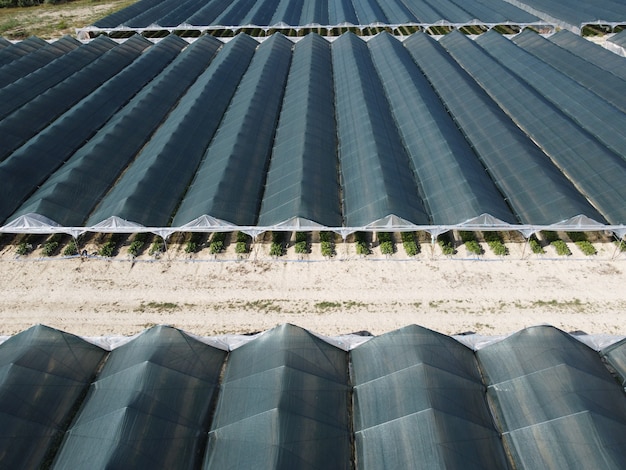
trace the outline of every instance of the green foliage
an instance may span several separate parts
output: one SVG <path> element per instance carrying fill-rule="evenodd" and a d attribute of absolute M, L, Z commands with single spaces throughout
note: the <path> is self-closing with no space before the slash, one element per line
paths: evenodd
<path fill-rule="evenodd" d="M 366 234 L 363 232 L 356 232 L 355 235 L 356 253 L 359 255 L 366 255 L 370 254 L 370 250 L 366 238 Z"/>
<path fill-rule="evenodd" d="M 247 234 L 243 233 L 245 232 L 238 231 L 236 237 L 236 242 L 239 242 L 250 243 L 251 239 L 251 237 Z"/>
<path fill-rule="evenodd" d="M 57 250 L 59 246 L 59 242 L 55 241 L 49 241 L 44 244 L 42 251 L 43 256 L 49 257 L 53 255 Z"/>
<path fill-rule="evenodd" d="M 104 245 L 99 248 L 98 254 L 103 257 L 112 257 L 114 253 L 116 247 L 116 243 L 112 240 L 108 240 Z"/>
<path fill-rule="evenodd" d="M 583 240 L 579 241 L 574 242 L 580 250 L 587 256 L 589 256 L 597 254 L 597 252 L 594 246 L 587 240 Z"/>
<path fill-rule="evenodd" d="M 335 235 L 333 232 L 325 231 L 321 231 L 319 235 L 321 252 L 322 256 L 328 258 L 332 257 L 336 255 L 335 246 Z"/>
<path fill-rule="evenodd" d="M 505 256 L 509 254 L 507 247 L 500 241 L 489 241 L 488 245 L 492 251 L 496 256 Z"/>
<path fill-rule="evenodd" d="M 49 257 L 55 254 L 59 247 L 59 242 L 61 238 L 61 234 L 57 234 L 50 236 L 44 245 L 42 249 L 42 255 L 48 257 Z"/>
<path fill-rule="evenodd" d="M 474 232 L 466 231 L 460 231 L 458 232 L 462 242 L 463 243 L 465 244 L 470 241 L 476 241 L 476 238 Z"/>
<path fill-rule="evenodd" d="M 475 240 L 469 240 L 465 242 L 465 246 L 468 252 L 474 254 L 479 255 L 483 254 L 483 250 L 479 243 Z"/>
<path fill-rule="evenodd" d="M 249 252 L 249 246 L 252 239 L 249 235 L 245 234 L 244 232 L 238 231 L 236 235 L 236 241 L 235 250 L 236 254 L 241 255 L 245 254 Z"/>
<path fill-rule="evenodd" d="M 542 236 L 545 241 L 549 244 L 551 244 L 555 241 L 559 240 L 559 238 L 557 232 L 551 231 L 542 231 Z"/>
<path fill-rule="evenodd" d="M 128 253 L 133 256 L 136 257 L 143 246 L 145 242 L 144 241 L 135 239 L 130 245 L 128 249 Z"/>
<path fill-rule="evenodd" d="M 402 232 L 401 234 L 403 246 L 407 255 L 411 257 L 417 255 L 420 251 L 420 247 L 416 240 L 415 232 Z"/>
<path fill-rule="evenodd" d="M 295 241 L 295 246 L 294 246 L 296 254 L 308 254 L 310 250 L 307 239 L 307 232 L 296 232 Z"/>
<path fill-rule="evenodd" d="M 189 254 L 196 253 L 199 249 L 199 244 L 202 237 L 202 234 L 198 232 L 191 232 L 185 246 L 185 252 Z"/>
<path fill-rule="evenodd" d="M 378 237 L 381 254 L 386 255 L 392 255 L 395 251 L 392 234 L 388 232 L 378 232 Z"/>
<path fill-rule="evenodd" d="M 140 251 L 144 245 L 148 235 L 144 232 L 139 233 L 135 234 L 133 240 L 130 245 L 128 249 L 128 253 L 134 257 L 138 256 Z"/>
<path fill-rule="evenodd" d="M 385 241 L 381 243 L 380 242 L 380 246 L 381 254 L 386 255 L 392 255 L 395 251 L 393 243 L 390 241 Z"/>
<path fill-rule="evenodd" d="M 76 243 L 76 241 L 73 237 L 66 246 L 63 251 L 63 255 L 66 256 L 73 256 L 78 254 L 78 249 Z"/>
<path fill-rule="evenodd" d="M 621 252 L 625 252 L 626 250 L 626 241 L 622 240 L 617 240 L 619 241 L 615 241 L 616 246 L 617 244 L 617 249 Z"/>
<path fill-rule="evenodd" d="M 284 245 L 286 232 L 272 232 L 272 242 L 270 248 L 270 255 L 276 257 L 283 256 L 285 253 L 285 249 Z"/>
<path fill-rule="evenodd" d="M 545 254 L 545 250 L 542 247 L 535 235 L 532 235 L 529 240 L 529 244 L 531 249 L 534 254 Z"/>
<path fill-rule="evenodd" d="M 210 254 L 217 254 L 221 253 L 224 249 L 224 241 L 222 240 L 212 240 L 209 246 L 209 250 Z"/>
<path fill-rule="evenodd" d="M 30 253 L 33 249 L 33 245 L 27 242 L 23 242 L 18 245 L 16 249 L 16 253 L 19 255 L 26 255 Z"/>
<path fill-rule="evenodd" d="M 450 237 L 449 233 L 446 233 L 439 236 L 438 242 L 444 255 L 449 256 L 456 254 L 457 252 L 454 247 L 453 242 Z"/>
<path fill-rule="evenodd" d="M 558 239 L 556 240 L 551 242 L 551 245 L 555 248 L 558 255 L 561 256 L 567 256 L 571 255 L 571 252 L 567 245 L 563 240 Z"/>
<path fill-rule="evenodd" d="M 335 248 L 333 243 L 328 241 L 321 241 L 320 245 L 321 247 L 321 252 L 322 256 L 328 258 L 332 257 L 336 255 Z"/>
<path fill-rule="evenodd" d="M 164 252 L 164 243 L 162 239 L 160 238 L 156 238 L 153 242 L 150 248 L 149 253 L 150 256 L 157 256 L 161 253 Z"/>
<path fill-rule="evenodd" d="M 587 237 L 585 233 L 583 232 L 566 232 L 567 236 L 569 237 L 572 242 L 579 242 L 586 241 Z"/>
<path fill-rule="evenodd" d="M 334 243 L 334 233 L 332 232 L 325 231 L 321 231 L 319 236 L 320 240 L 320 242 L 327 242 Z"/>
<path fill-rule="evenodd" d="M 483 238 L 487 243 L 493 253 L 498 256 L 505 256 L 509 254 L 507 249 L 503 242 L 501 237 L 499 233 L 495 231 L 484 231 L 483 234 Z"/>

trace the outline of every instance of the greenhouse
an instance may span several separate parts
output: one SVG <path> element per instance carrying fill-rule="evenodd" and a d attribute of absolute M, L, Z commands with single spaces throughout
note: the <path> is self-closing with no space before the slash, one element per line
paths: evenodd
<path fill-rule="evenodd" d="M 621 58 L 564 30 L 548 38 L 527 30 L 511 40 L 493 31 L 471 38 L 455 30 L 437 40 L 421 31 L 403 39 L 384 32 L 367 40 L 348 32 L 332 40 L 313 33 L 299 39 L 277 34 L 264 40 L 241 34 L 226 41 L 208 35 L 189 41 L 172 34 L 156 42 L 137 35 L 117 42 L 105 36 L 83 43 L 67 38 L 49 43 L 33 38 L 0 48 L 0 205 L 0 233 L 80 234 L 86 232 L 151 232 L 167 238 L 174 232 L 242 231 L 254 236 L 267 231 L 335 231 L 344 237 L 356 231 L 426 231 L 435 235 L 454 229 L 517 231 L 527 236 L 540 230 L 607 231 L 621 238 L 626 232 L 626 100 L 626 66 Z"/>
<path fill-rule="evenodd" d="M 448 336 L 414 325 L 379 336 L 324 337 L 289 324 L 253 336 L 198 337 L 170 327 L 156 326 L 130 338 L 83 338 L 39 325 L 5 340 L 0 346 L 2 412 L 0 416 L 2 443 L 0 466 L 26 469 L 49 465 L 54 469 L 93 468 L 242 468 L 304 469 L 457 468 L 591 468 L 618 469 L 626 466 L 626 395 L 609 370 L 618 369 L 617 377 L 623 378 L 623 338 L 614 338 L 598 351 L 586 345 L 594 342 L 593 337 L 573 336 L 549 326 L 528 328 L 505 338 Z"/>

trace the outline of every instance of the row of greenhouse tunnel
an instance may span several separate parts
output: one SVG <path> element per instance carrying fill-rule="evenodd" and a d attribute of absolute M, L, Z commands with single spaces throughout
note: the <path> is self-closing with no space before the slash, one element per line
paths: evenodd
<path fill-rule="evenodd" d="M 225 43 L 206 35 L 190 44 L 173 34 L 155 44 L 137 35 L 118 44 L 103 35 L 83 45 L 68 37 L 50 44 L 22 41 L 21 48 L 33 48 L 18 58 L 4 54 L 16 44 L 0 49 L 0 161 L 0 225 L 24 215 L 37 213 L 64 227 L 92 226 L 114 216 L 148 227 L 181 227 L 205 214 L 233 225 L 269 227 L 297 217 L 328 227 L 362 227 L 392 214 L 414 225 L 454 225 L 485 213 L 511 224 L 550 225 L 582 214 L 602 224 L 618 225 L 626 222 L 626 80 L 626 63 L 615 63 L 615 55 L 565 30 L 546 39 L 529 30 L 510 40 L 491 30 L 473 40 L 456 31 L 436 41 L 421 32 L 401 41 L 383 32 L 368 42 L 348 33 L 331 42 L 313 33 L 295 43 L 279 34 L 261 42 L 243 34 Z"/>
<path fill-rule="evenodd" d="M 413 325 L 349 346 L 340 337 L 328 339 L 287 323 L 230 348 L 224 338 L 200 338 L 171 327 L 156 326 L 110 350 L 68 333 L 40 325 L 13 336 L 0 345 L 0 467 L 5 468 L 78 468 L 279 469 L 486 468 L 552 469 L 573 468 L 618 469 L 626 466 L 626 339 L 597 351 L 570 335 L 551 326 L 531 327 L 475 350 L 452 337 Z"/>

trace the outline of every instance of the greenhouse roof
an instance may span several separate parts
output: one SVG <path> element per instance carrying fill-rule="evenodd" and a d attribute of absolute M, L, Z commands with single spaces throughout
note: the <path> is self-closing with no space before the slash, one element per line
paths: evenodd
<path fill-rule="evenodd" d="M 504 0 L 448 0 L 434 2 L 430 0 L 410 0 L 406 1 L 386 0 L 365 1 L 353 0 L 316 0 L 304 2 L 300 0 L 239 0 L 234 2 L 222 0 L 189 0 L 182 2 L 174 0 L 141 0 L 129 7 L 105 17 L 88 27 L 79 30 L 79 35 L 86 37 L 103 34 L 119 37 L 134 32 L 151 35 L 172 32 L 179 34 L 204 33 L 229 36 L 244 32 L 258 36 L 265 36 L 277 32 L 300 36 L 312 31 L 328 36 L 336 36 L 348 30 L 364 35 L 371 35 L 372 31 L 389 30 L 397 34 L 405 34 L 409 31 L 423 30 L 435 33 L 440 29 L 470 27 L 477 31 L 483 31 L 493 27 L 505 27 L 515 31 L 530 25 L 543 30 L 553 30 L 552 23 Z"/>
<path fill-rule="evenodd" d="M 567 334 L 549 326 L 529 328 L 471 349 L 472 336 L 451 337 L 413 325 L 376 337 L 325 338 L 289 324 L 242 340 L 238 337 L 200 338 L 170 327 L 156 326 L 135 337 L 107 345 L 106 338 L 86 339 L 39 325 L 0 343 L 0 423 L 2 447 L 0 466 L 15 468 L 38 468 L 43 463 L 54 468 L 112 467 L 155 468 L 345 468 L 366 469 L 426 467 L 431 468 L 623 468 L 626 463 L 626 397 L 601 357 L 624 373 L 618 359 L 624 341 L 593 349 L 586 345 L 594 340 Z"/>
<path fill-rule="evenodd" d="M 358 230 L 425 230 L 435 234 L 459 227 L 481 230 L 518 230 L 527 235 L 545 229 L 612 231 L 620 237 L 626 233 L 626 69 L 623 59 L 566 32 L 547 38 L 527 31 L 510 40 L 492 31 L 473 39 L 454 31 L 438 40 L 419 32 L 402 41 L 384 32 L 366 41 L 349 32 L 331 41 L 313 33 L 294 41 L 280 34 L 261 41 L 242 34 L 225 42 L 208 35 L 189 42 L 173 34 L 154 43 L 138 35 L 117 43 L 103 35 L 83 45 L 68 38 L 50 43 L 33 38 L 0 48 L 0 82 L 0 177 L 0 233 L 154 232 L 165 237 L 176 231 L 243 231 L 253 235 L 269 230 L 331 230 L 345 235 Z"/>

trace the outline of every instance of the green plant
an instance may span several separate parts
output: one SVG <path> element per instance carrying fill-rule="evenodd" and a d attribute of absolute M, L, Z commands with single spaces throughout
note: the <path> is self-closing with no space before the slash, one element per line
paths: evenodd
<path fill-rule="evenodd" d="M 356 254 L 364 256 L 370 254 L 370 250 L 366 238 L 366 234 L 363 232 L 356 232 L 355 234 Z"/>
<path fill-rule="evenodd" d="M 251 241 L 251 237 L 243 232 L 239 231 L 236 235 L 236 241 L 235 250 L 236 254 L 241 255 L 245 254 L 249 252 L 249 245 Z"/>
<path fill-rule="evenodd" d="M 459 235 L 463 244 L 467 243 L 469 241 L 475 241 L 476 239 L 474 232 L 468 231 L 458 231 Z"/>
<path fill-rule="evenodd" d="M 307 237 L 307 232 L 296 232 L 294 249 L 297 254 L 308 254 L 310 249 L 308 244 Z"/>
<path fill-rule="evenodd" d="M 160 253 L 164 252 L 164 243 L 162 239 L 158 238 L 153 241 L 149 251 L 149 255 L 152 256 L 156 255 L 157 257 Z"/>
<path fill-rule="evenodd" d="M 285 232 L 272 232 L 272 242 L 270 248 L 270 255 L 276 257 L 283 256 L 285 252 L 284 244 L 285 238 Z"/>
<path fill-rule="evenodd" d="M 329 258 L 336 255 L 334 239 L 335 239 L 334 232 L 323 231 L 319 233 L 321 253 L 323 257 Z"/>
<path fill-rule="evenodd" d="M 417 255 L 420 251 L 420 247 L 416 240 L 415 232 L 402 232 L 401 234 L 403 246 L 407 255 L 411 257 Z"/>
<path fill-rule="evenodd" d="M 224 250 L 224 246 L 226 237 L 226 233 L 222 232 L 217 232 L 212 235 L 211 241 L 209 245 L 209 252 L 212 254 L 216 254 L 220 253 Z"/>
<path fill-rule="evenodd" d="M 531 250 L 534 254 L 544 254 L 545 252 L 535 235 L 532 235 L 529 239 L 529 243 Z"/>
<path fill-rule="evenodd" d="M 185 252 L 189 254 L 197 252 L 200 241 L 202 237 L 202 234 L 198 232 L 191 232 L 185 246 Z"/>
<path fill-rule="evenodd" d="M 587 237 L 584 232 L 566 232 L 566 234 L 571 241 L 575 243 L 577 242 L 586 241 Z"/>
<path fill-rule="evenodd" d="M 144 241 L 138 240 L 135 239 L 130 245 L 128 249 L 128 253 L 131 255 L 136 257 L 143 246 L 144 245 Z"/>
<path fill-rule="evenodd" d="M 63 251 L 63 255 L 66 256 L 73 256 L 78 254 L 77 244 L 75 239 L 71 239 L 64 249 Z"/>
<path fill-rule="evenodd" d="M 56 241 L 49 241 L 44 244 L 42 251 L 43 256 L 49 257 L 53 255 L 59 247 L 59 243 Z"/>
<path fill-rule="evenodd" d="M 18 245 L 16 249 L 16 253 L 19 255 L 26 255 L 32 251 L 33 249 L 33 245 L 27 242 L 23 242 Z"/>
<path fill-rule="evenodd" d="M 454 247 L 453 241 L 449 233 L 445 233 L 440 235 L 438 239 L 438 243 L 444 255 L 449 256 L 456 254 L 457 252 Z"/>
<path fill-rule="evenodd" d="M 390 241 L 385 241 L 381 243 L 380 242 L 380 246 L 381 254 L 388 255 L 392 255 L 395 251 L 393 243 Z"/>
<path fill-rule="evenodd" d="M 551 231 L 542 231 L 542 236 L 545 241 L 549 244 L 553 244 L 551 243 L 560 239 L 559 238 L 557 232 Z"/>
<path fill-rule="evenodd" d="M 587 256 L 589 256 L 597 254 L 597 252 L 594 246 L 587 240 L 583 240 L 579 241 L 574 242 L 580 250 Z"/>
<path fill-rule="evenodd" d="M 98 250 L 98 254 L 103 257 L 112 257 L 114 253 L 116 247 L 116 243 L 114 241 L 110 240 L 109 240 Z"/>
<path fill-rule="evenodd" d="M 626 250 L 626 241 L 624 240 L 618 240 L 614 242 L 617 246 L 617 249 L 621 252 L 625 252 Z"/>
<path fill-rule="evenodd" d="M 378 237 L 381 254 L 386 255 L 392 255 L 395 251 L 392 234 L 388 232 L 378 232 Z"/>
<path fill-rule="evenodd" d="M 571 252 L 566 243 L 562 240 L 558 239 L 559 240 L 552 241 L 551 244 L 555 248 L 558 255 L 561 256 L 567 256 L 571 255 Z"/>
<path fill-rule="evenodd" d="M 508 255 L 508 250 L 504 244 L 501 237 L 498 232 L 492 231 L 483 231 L 483 237 L 494 254 L 498 256 L 503 256 Z"/>
<path fill-rule="evenodd" d="M 236 237 L 236 242 L 241 242 L 248 243 L 251 241 L 251 237 L 247 234 L 243 232 L 239 231 L 238 230 Z"/>
<path fill-rule="evenodd" d="M 483 250 L 479 243 L 475 240 L 467 240 L 469 241 L 465 242 L 465 246 L 468 252 L 474 254 L 479 255 L 483 254 Z"/>

